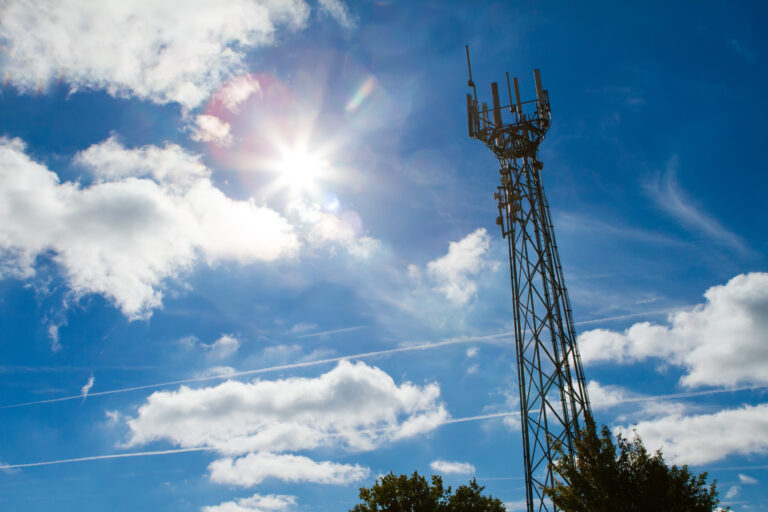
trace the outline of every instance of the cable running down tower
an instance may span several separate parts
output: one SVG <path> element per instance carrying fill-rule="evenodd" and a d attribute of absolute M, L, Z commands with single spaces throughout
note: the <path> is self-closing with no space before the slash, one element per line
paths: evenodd
<path fill-rule="evenodd" d="M 469 137 L 482 141 L 497 157 L 500 167 L 500 185 L 494 195 L 499 214 L 496 221 L 508 243 L 511 280 L 518 383 L 519 388 L 527 505 L 528 512 L 556 511 L 555 507 L 543 494 L 543 487 L 552 485 L 553 475 L 550 466 L 557 459 L 556 446 L 561 446 L 566 453 L 573 453 L 573 439 L 591 413 L 569 300 L 565 285 L 549 209 L 541 179 L 542 163 L 538 158 L 538 148 L 550 125 L 551 115 L 548 92 L 542 88 L 539 70 L 534 71 L 536 100 L 521 102 L 517 77 L 511 86 L 508 72 L 506 76 L 509 104 L 501 106 L 498 83 L 491 83 L 492 107 L 478 101 L 476 88 L 473 82 L 467 46 L 468 85 L 473 91 L 466 96 Z"/>

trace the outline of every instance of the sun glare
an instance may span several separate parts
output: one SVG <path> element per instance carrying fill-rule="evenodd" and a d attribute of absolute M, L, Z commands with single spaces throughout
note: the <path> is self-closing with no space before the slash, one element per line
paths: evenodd
<path fill-rule="evenodd" d="M 293 192 L 312 192 L 317 190 L 318 184 L 318 180 L 322 178 L 329 167 L 328 162 L 321 158 L 305 151 L 295 150 L 283 152 L 277 166 L 278 176 L 277 178 L 281 186 L 289 189 Z"/>

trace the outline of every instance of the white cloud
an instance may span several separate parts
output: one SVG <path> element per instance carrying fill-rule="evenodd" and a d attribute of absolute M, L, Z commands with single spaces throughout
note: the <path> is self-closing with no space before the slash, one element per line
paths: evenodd
<path fill-rule="evenodd" d="M 277 495 L 273 494 L 265 495 L 254 494 L 253 496 L 233 501 L 225 502 L 215 506 L 206 506 L 201 508 L 201 512 L 281 512 L 286 511 L 294 507 L 296 503 L 296 497 L 289 495 Z"/>
<path fill-rule="evenodd" d="M 211 183 L 208 170 L 196 156 L 175 145 L 126 149 L 113 137 L 78 154 L 74 161 L 92 171 L 94 182 L 89 185 L 60 181 L 57 175 L 27 156 L 22 141 L 0 138 L 0 265 L 8 273 L 26 277 L 33 277 L 35 258 L 48 253 L 60 267 L 72 292 L 77 296 L 92 293 L 101 294 L 114 302 L 129 319 L 149 317 L 152 309 L 161 306 L 163 282 L 180 276 L 202 257 L 211 265 L 227 260 L 242 263 L 269 261 L 296 255 L 299 245 L 297 237 L 286 220 L 273 210 L 256 205 L 253 200 L 238 201 L 230 199 Z"/>
<path fill-rule="evenodd" d="M 195 121 L 196 126 L 192 130 L 191 138 L 196 141 L 203 142 L 213 142 L 220 146 L 226 147 L 233 144 L 233 138 L 231 132 L 231 126 L 226 122 L 213 115 L 204 114 L 196 116 Z"/>
<path fill-rule="evenodd" d="M 650 358 L 662 358 L 666 361 L 683 367 L 688 371 L 681 379 L 682 384 L 689 387 L 705 385 L 734 386 L 741 384 L 768 384 L 768 273 L 750 273 L 736 276 L 724 285 L 711 287 L 704 294 L 706 302 L 689 311 L 671 313 L 668 318 L 669 326 L 658 325 L 645 322 L 635 324 L 622 333 L 601 329 L 585 332 L 577 339 L 585 364 L 613 361 L 621 363 L 640 361 Z"/>
<path fill-rule="evenodd" d="M 93 375 L 91 375 L 88 380 L 86 384 L 81 388 L 81 394 L 85 396 L 87 396 L 91 388 L 93 387 L 95 379 Z"/>
<path fill-rule="evenodd" d="M 619 386 L 611 385 L 603 385 L 593 379 L 587 382 L 587 390 L 592 408 L 596 410 L 610 409 L 622 404 L 630 404 L 636 406 L 631 412 L 617 417 L 617 421 L 626 421 L 627 417 L 635 418 L 654 418 L 665 415 L 682 414 L 686 409 L 685 404 L 676 401 L 660 400 L 633 392 Z"/>
<path fill-rule="evenodd" d="M 278 0 L 264 1 L 232 0 L 212 3 L 202 0 L 189 0 L 183 4 L 166 0 L 139 0 L 128 2 L 103 2 L 87 0 L 56 1 L 40 0 L 34 2 L 11 0 L 0 4 L 0 40 L 4 40 L 2 60 L 4 73 L 10 83 L 22 91 L 34 91 L 62 77 L 73 88 L 103 88 L 116 97 L 134 96 L 159 103 L 176 102 L 188 108 L 196 107 L 225 79 L 244 70 L 245 50 L 273 43 L 278 26 L 294 30 L 303 27 L 308 18 L 309 8 L 303 0 Z"/>
<path fill-rule="evenodd" d="M 456 306 L 462 306 L 468 303 L 477 293 L 477 284 L 473 278 L 486 269 L 497 269 L 498 263 L 489 261 L 490 237 L 483 227 L 466 236 L 458 242 L 450 242 L 447 254 L 427 264 L 427 273 L 437 284 L 436 289 Z M 416 272 L 414 268 L 409 267 L 409 274 L 413 277 Z"/>
<path fill-rule="evenodd" d="M 289 211 L 298 218 L 298 223 L 304 230 L 303 236 L 310 246 L 318 247 L 340 245 L 351 255 L 360 259 L 368 259 L 380 248 L 381 244 L 379 240 L 363 234 L 362 223 L 358 214 L 352 211 L 345 211 L 338 215 L 334 212 L 324 211 L 319 204 L 306 201 L 296 201 L 289 206 Z"/>
<path fill-rule="evenodd" d="M 725 495 L 725 499 L 730 499 L 736 496 L 740 493 L 741 489 L 741 487 L 737 485 L 734 485 L 729 488 Z"/>
<path fill-rule="evenodd" d="M 224 334 L 213 343 L 213 344 L 206 346 L 212 356 L 221 359 L 228 357 L 233 354 L 239 349 L 240 341 L 232 335 Z"/>
<path fill-rule="evenodd" d="M 234 368 L 227 366 L 215 366 L 198 373 L 196 377 L 203 378 L 214 377 L 214 376 L 226 378 L 233 376 L 237 372 Z"/>
<path fill-rule="evenodd" d="M 597 410 L 602 409 L 609 408 L 625 401 L 626 397 L 626 390 L 618 386 L 602 385 L 598 382 L 594 380 L 590 380 L 587 384 L 587 393 L 592 407 Z"/>
<path fill-rule="evenodd" d="M 477 347 L 469 347 L 466 351 L 466 355 L 468 358 L 472 358 L 476 357 L 479 353 L 479 348 Z"/>
<path fill-rule="evenodd" d="M 758 480 L 750 476 L 743 474 L 738 474 L 738 477 L 741 484 L 746 485 L 754 485 L 758 483 Z"/>
<path fill-rule="evenodd" d="M 434 471 L 445 474 L 474 474 L 476 470 L 473 464 L 466 462 L 452 462 L 438 459 L 430 463 L 430 468 Z"/>
<path fill-rule="evenodd" d="M 326 12 L 332 16 L 342 27 L 347 28 L 353 27 L 355 23 L 354 19 L 350 13 L 347 5 L 342 0 L 319 0 L 319 4 L 324 12 Z"/>
<path fill-rule="evenodd" d="M 726 409 L 715 413 L 685 416 L 681 414 L 674 414 L 637 423 L 634 427 L 650 452 L 662 447 L 665 458 L 674 463 L 695 465 L 708 463 L 722 459 L 730 455 L 768 454 L 768 403 L 754 406 L 747 405 L 734 409 Z M 618 431 L 628 432 L 630 427 L 619 427 Z"/>
<path fill-rule="evenodd" d="M 271 381 L 257 380 L 250 383 L 227 381 L 216 386 L 193 389 L 183 386 L 177 391 L 154 392 L 139 409 L 137 416 L 127 420 L 130 431 L 129 445 L 133 446 L 160 440 L 167 440 L 181 447 L 209 447 L 219 452 L 232 455 L 258 451 L 273 452 L 293 451 L 340 445 L 355 450 L 370 450 L 385 442 L 415 435 L 434 429 L 449 416 L 439 398 L 439 386 L 434 383 L 419 386 L 406 382 L 398 386 L 387 373 L 365 364 L 342 361 L 332 370 L 315 378 L 291 378 Z"/>
<path fill-rule="evenodd" d="M 60 341 L 59 330 L 60 326 L 56 323 L 52 323 L 48 325 L 48 334 L 50 341 L 51 349 L 54 353 L 60 351 L 62 347 Z M 3 275 L 2 270 L 0 272 L 0 279 Z"/>
<path fill-rule="evenodd" d="M 105 415 L 107 419 L 107 424 L 111 426 L 115 425 L 120 421 L 121 417 L 119 411 L 115 410 L 106 410 Z"/>
<path fill-rule="evenodd" d="M 345 484 L 367 478 L 370 473 L 369 469 L 359 465 L 340 464 L 327 461 L 317 462 L 307 457 L 283 454 L 262 453 L 250 453 L 237 459 L 225 458 L 212 462 L 209 467 L 211 481 L 221 484 L 237 485 L 243 487 L 251 487 L 268 478 L 276 478 L 288 482 L 308 482 L 326 484 Z"/>
<path fill-rule="evenodd" d="M 237 112 L 241 104 L 247 100 L 251 95 L 256 94 L 261 95 L 262 91 L 259 83 L 256 78 L 249 75 L 242 75 L 231 80 L 222 86 L 213 96 L 213 101 L 219 101 L 229 112 Z"/>
<path fill-rule="evenodd" d="M 527 500 L 525 499 L 512 502 L 504 502 L 505 510 L 510 512 L 525 511 L 527 510 Z"/>
<path fill-rule="evenodd" d="M 291 328 L 288 332 L 289 335 L 302 334 L 308 331 L 315 330 L 318 326 L 313 323 L 303 322 L 299 322 L 291 327 Z"/>

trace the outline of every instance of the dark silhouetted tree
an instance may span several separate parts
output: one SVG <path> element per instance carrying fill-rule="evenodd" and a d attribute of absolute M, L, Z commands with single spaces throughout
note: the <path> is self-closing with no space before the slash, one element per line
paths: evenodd
<path fill-rule="evenodd" d="M 481 495 L 484 487 L 478 485 L 474 478 L 468 485 L 459 486 L 453 495 L 450 487 L 444 488 L 441 476 L 433 475 L 430 484 L 426 478 L 415 472 L 410 477 L 403 475 L 397 476 L 391 473 L 379 478 L 371 488 L 360 488 L 359 497 L 362 503 L 355 506 L 350 512 L 506 512 L 503 503 L 495 498 Z"/>
<path fill-rule="evenodd" d="M 557 508 L 565 512 L 711 512 L 717 509 L 719 501 L 715 483 L 706 486 L 707 472 L 696 476 L 689 471 L 687 466 L 667 466 L 660 450 L 652 455 L 648 453 L 637 434 L 631 441 L 621 435 L 616 435 L 616 444 L 609 429 L 603 425 L 599 436 L 594 423 L 590 422 L 575 440 L 573 456 L 562 454 L 553 468 L 556 476 L 555 485 L 543 490 Z"/>

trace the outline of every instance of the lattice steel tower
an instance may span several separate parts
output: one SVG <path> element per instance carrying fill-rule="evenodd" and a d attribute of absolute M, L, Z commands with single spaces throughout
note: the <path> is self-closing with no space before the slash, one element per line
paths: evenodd
<path fill-rule="evenodd" d="M 591 413 L 570 307 L 550 214 L 541 179 L 542 164 L 538 158 L 538 148 L 550 125 L 551 116 L 548 92 L 542 88 L 539 70 L 534 71 L 536 99 L 521 103 L 517 77 L 512 88 L 507 74 L 509 105 L 500 105 L 498 83 L 491 83 L 492 107 L 478 103 L 476 87 L 473 82 L 467 46 L 467 60 L 472 94 L 467 94 L 468 132 L 470 137 L 482 141 L 496 156 L 500 165 L 500 185 L 494 195 L 499 213 L 496 221 L 508 243 L 513 301 L 513 311 L 528 512 L 557 510 L 543 495 L 542 488 L 551 484 L 553 476 L 549 465 L 556 460 L 555 446 L 560 444 L 567 453 L 572 453 L 574 437 Z"/>

